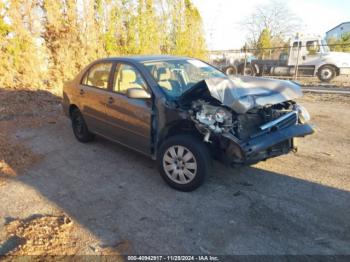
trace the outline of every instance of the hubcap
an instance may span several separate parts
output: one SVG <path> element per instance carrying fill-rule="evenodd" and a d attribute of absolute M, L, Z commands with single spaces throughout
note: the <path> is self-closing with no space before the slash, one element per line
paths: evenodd
<path fill-rule="evenodd" d="M 326 68 L 321 70 L 321 75 L 323 79 L 329 79 L 332 75 L 332 73 L 330 69 Z"/>
<path fill-rule="evenodd" d="M 163 167 L 166 174 L 173 182 L 180 184 L 186 184 L 192 181 L 196 175 L 197 171 L 197 163 L 195 158 L 193 154 L 190 150 L 183 146 L 175 145 L 168 148 L 163 157 Z"/>

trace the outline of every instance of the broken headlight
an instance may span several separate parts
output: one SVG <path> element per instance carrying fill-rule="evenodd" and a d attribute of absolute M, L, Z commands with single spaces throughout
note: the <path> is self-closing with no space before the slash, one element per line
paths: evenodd
<path fill-rule="evenodd" d="M 223 123 L 229 116 L 226 111 L 220 108 L 219 107 L 217 111 L 216 111 L 214 116 L 216 121 L 220 123 Z"/>
<path fill-rule="evenodd" d="M 304 124 L 310 121 L 311 117 L 309 113 L 306 108 L 300 105 L 296 105 L 295 109 L 297 110 L 300 123 Z"/>
<path fill-rule="evenodd" d="M 212 131 L 215 133 L 222 133 L 228 131 L 232 126 L 232 113 L 223 107 L 210 105 L 209 103 L 201 100 L 198 100 L 192 103 L 192 112 L 196 114 L 193 116 L 193 120 L 198 124 L 202 125 L 200 129 L 206 129 L 206 131 Z"/>

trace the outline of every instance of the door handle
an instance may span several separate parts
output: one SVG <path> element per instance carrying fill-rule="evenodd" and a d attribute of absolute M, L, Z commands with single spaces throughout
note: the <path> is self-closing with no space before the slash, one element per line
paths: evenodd
<path fill-rule="evenodd" d="M 109 97 L 108 100 L 108 104 L 112 104 L 114 101 L 115 100 L 111 97 Z"/>
<path fill-rule="evenodd" d="M 82 89 L 80 89 L 80 95 L 83 95 L 84 94 L 84 90 Z"/>

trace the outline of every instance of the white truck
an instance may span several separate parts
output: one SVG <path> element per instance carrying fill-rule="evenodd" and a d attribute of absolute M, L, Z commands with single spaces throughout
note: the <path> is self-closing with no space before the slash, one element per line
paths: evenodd
<path fill-rule="evenodd" d="M 247 62 L 245 68 L 242 62 L 238 67 L 238 73 L 248 75 L 254 75 L 261 76 L 265 75 L 278 76 L 292 76 L 296 74 L 299 76 L 317 76 L 323 82 L 330 82 L 335 76 L 344 75 L 350 75 L 350 53 L 334 52 L 331 51 L 324 40 L 319 37 L 313 37 L 297 37 L 291 41 L 288 52 L 282 52 L 278 60 L 262 60 L 254 59 Z"/>

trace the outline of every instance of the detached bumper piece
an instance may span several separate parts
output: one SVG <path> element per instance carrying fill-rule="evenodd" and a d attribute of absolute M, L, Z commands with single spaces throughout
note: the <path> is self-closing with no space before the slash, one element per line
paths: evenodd
<path fill-rule="evenodd" d="M 303 137 L 311 134 L 315 132 L 312 126 L 308 124 L 304 124 L 302 125 L 294 125 L 287 128 L 281 129 L 253 138 L 245 143 L 241 144 L 242 149 L 245 153 L 246 158 L 258 152 L 269 148 L 286 140 L 290 140 L 294 137 Z"/>
<path fill-rule="evenodd" d="M 262 132 L 252 137 L 248 140 L 244 142 L 231 139 L 234 137 L 225 136 L 231 141 L 231 143 L 239 147 L 239 152 L 235 151 L 233 156 L 232 150 L 227 151 L 226 154 L 228 153 L 227 157 L 231 159 L 233 158 L 237 159 L 237 156 L 240 156 L 241 160 L 237 162 L 235 161 L 231 161 L 231 165 L 251 164 L 274 157 L 281 155 L 286 154 L 295 149 L 294 140 L 293 138 L 298 137 L 303 137 L 314 133 L 314 130 L 312 126 L 308 124 L 297 124 L 281 129 L 273 129 L 268 132 Z"/>

